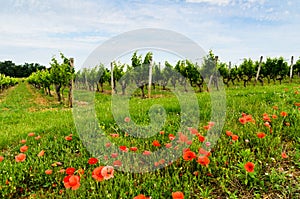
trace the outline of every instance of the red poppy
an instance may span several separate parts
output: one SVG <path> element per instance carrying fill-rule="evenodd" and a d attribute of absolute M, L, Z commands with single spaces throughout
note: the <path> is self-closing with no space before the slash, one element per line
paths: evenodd
<path fill-rule="evenodd" d="M 111 166 L 106 166 L 102 168 L 101 173 L 101 174 L 105 180 L 107 180 L 114 177 L 114 168 Z"/>
<path fill-rule="evenodd" d="M 205 150 L 206 149 L 200 148 L 199 150 L 199 154 L 201 154 L 208 157 L 212 154 L 210 152 Z"/>
<path fill-rule="evenodd" d="M 80 177 L 78 176 L 72 175 L 68 175 L 70 176 L 66 176 L 64 179 L 64 184 L 65 188 L 68 188 L 66 189 L 71 188 L 73 190 L 75 190 L 79 188 L 80 186 Z"/>
<path fill-rule="evenodd" d="M 237 139 L 240 138 L 236 135 L 232 135 L 231 137 L 233 141 L 239 140 Z"/>
<path fill-rule="evenodd" d="M 165 147 L 168 148 L 172 147 L 172 143 L 167 143 L 166 142 Z"/>
<path fill-rule="evenodd" d="M 212 127 L 208 125 L 202 127 L 206 130 L 208 130 Z"/>
<path fill-rule="evenodd" d="M 245 123 L 246 125 L 247 120 L 246 122 L 246 118 L 242 117 L 243 118 L 239 118 L 239 122 L 244 125 Z"/>
<path fill-rule="evenodd" d="M 122 162 L 120 160 L 116 160 L 113 162 L 113 166 L 118 167 L 122 166 Z"/>
<path fill-rule="evenodd" d="M 70 141 L 72 140 L 72 136 L 67 136 L 66 135 L 65 140 Z"/>
<path fill-rule="evenodd" d="M 53 173 L 53 171 L 49 169 L 45 171 L 45 174 L 49 175 Z"/>
<path fill-rule="evenodd" d="M 265 126 L 269 128 L 271 127 L 269 122 L 265 122 L 264 125 Z"/>
<path fill-rule="evenodd" d="M 249 162 L 248 162 L 244 165 L 244 169 L 245 168 L 247 172 L 254 172 L 255 165 L 253 164 L 255 163 Z"/>
<path fill-rule="evenodd" d="M 189 129 L 191 134 L 196 135 L 198 134 L 198 130 L 194 128 L 191 128 Z"/>
<path fill-rule="evenodd" d="M 76 170 L 76 169 L 72 167 L 68 167 L 70 168 L 67 168 L 65 172 L 67 173 L 65 174 L 72 175 L 73 175 Z"/>
<path fill-rule="evenodd" d="M 201 135 L 198 135 L 198 138 L 200 142 L 204 142 L 205 141 L 205 137 Z"/>
<path fill-rule="evenodd" d="M 230 131 L 226 131 L 226 135 L 228 136 L 232 136 L 234 134 Z"/>
<path fill-rule="evenodd" d="M 273 120 L 274 119 L 277 119 L 277 115 L 273 114 L 275 115 L 272 115 Z"/>
<path fill-rule="evenodd" d="M 115 138 L 119 137 L 119 134 L 115 133 L 109 135 L 114 138 Z"/>
<path fill-rule="evenodd" d="M 32 132 L 27 135 L 31 137 L 35 136 L 35 133 Z"/>
<path fill-rule="evenodd" d="M 26 158 L 26 154 L 20 153 L 19 155 L 15 156 L 16 163 L 17 162 L 24 162 Z"/>
<path fill-rule="evenodd" d="M 163 160 L 162 158 L 159 162 L 159 164 L 164 164 L 165 162 L 164 158 Z"/>
<path fill-rule="evenodd" d="M 130 118 L 129 117 L 125 117 L 124 120 L 126 123 L 130 122 Z"/>
<path fill-rule="evenodd" d="M 0 161 L 1 163 L 4 159 L 4 157 L 2 156 L 0 156 Z"/>
<path fill-rule="evenodd" d="M 184 143 L 188 141 L 188 137 L 181 132 L 179 132 L 179 141 L 182 143 Z"/>
<path fill-rule="evenodd" d="M 164 135 L 164 131 L 160 131 L 160 134 L 163 135 Z"/>
<path fill-rule="evenodd" d="M 175 139 L 175 136 L 173 134 L 169 134 L 169 136 L 168 136 L 171 141 Z"/>
<path fill-rule="evenodd" d="M 258 132 L 260 133 L 257 133 L 257 137 L 259 138 L 263 138 L 267 135 L 266 134 L 262 132 Z"/>
<path fill-rule="evenodd" d="M 88 163 L 89 164 L 91 165 L 96 164 L 98 163 L 98 159 L 93 157 L 91 158 L 89 158 Z"/>
<path fill-rule="evenodd" d="M 295 102 L 294 105 L 298 107 L 300 106 L 300 102 Z"/>
<path fill-rule="evenodd" d="M 172 199 L 184 199 L 184 194 L 182 192 L 178 191 L 176 192 L 172 192 Z"/>
<path fill-rule="evenodd" d="M 278 106 L 273 106 L 274 111 L 275 110 L 278 110 Z"/>
<path fill-rule="evenodd" d="M 26 142 L 26 140 L 22 139 L 20 142 L 20 143 L 25 144 Z"/>
<path fill-rule="evenodd" d="M 157 147 L 161 146 L 159 142 L 160 141 L 155 140 L 152 142 L 153 146 Z"/>
<path fill-rule="evenodd" d="M 118 153 L 113 153 L 112 152 L 111 157 L 114 158 L 118 157 Z"/>
<path fill-rule="evenodd" d="M 288 158 L 287 154 L 284 152 L 283 151 L 281 155 L 283 159 Z"/>
<path fill-rule="evenodd" d="M 102 166 L 95 168 L 92 173 L 92 177 L 97 181 L 103 181 L 104 179 L 103 174 L 102 176 L 101 172 L 104 167 L 105 166 Z"/>
<path fill-rule="evenodd" d="M 209 158 L 206 156 L 199 156 L 197 162 L 202 165 L 207 167 L 210 162 Z"/>
<path fill-rule="evenodd" d="M 134 152 L 138 150 L 138 148 L 136 147 L 130 147 L 129 149 Z"/>
<path fill-rule="evenodd" d="M 151 151 L 144 151 L 143 154 L 144 155 L 146 156 L 151 154 Z"/>
<path fill-rule="evenodd" d="M 35 140 L 37 140 L 41 139 L 41 136 L 39 135 L 35 137 Z"/>
<path fill-rule="evenodd" d="M 140 194 L 136 196 L 132 199 L 148 199 L 148 197 L 144 196 L 146 195 Z"/>
<path fill-rule="evenodd" d="M 283 117 L 286 117 L 288 114 L 285 112 L 283 111 L 279 114 Z"/>
<path fill-rule="evenodd" d="M 21 147 L 20 148 L 20 152 L 26 152 L 27 151 L 29 147 L 25 145 Z"/>
<path fill-rule="evenodd" d="M 195 157 L 196 159 L 196 154 L 192 151 L 186 151 L 185 153 L 184 151 L 183 158 L 185 161 L 190 161 L 194 159 Z"/>
<path fill-rule="evenodd" d="M 109 142 L 104 145 L 107 147 L 107 148 L 111 146 L 111 143 Z"/>
<path fill-rule="evenodd" d="M 119 149 L 124 152 L 127 152 L 128 150 L 129 149 L 125 146 L 120 146 Z"/>

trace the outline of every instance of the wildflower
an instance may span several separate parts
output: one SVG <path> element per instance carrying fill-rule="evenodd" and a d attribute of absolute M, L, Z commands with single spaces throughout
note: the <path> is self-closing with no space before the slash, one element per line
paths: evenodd
<path fill-rule="evenodd" d="M 149 197 L 144 196 L 146 195 L 140 194 L 136 196 L 132 199 L 147 199 Z"/>
<path fill-rule="evenodd" d="M 194 135 L 197 135 L 198 134 L 198 130 L 194 128 L 189 128 L 190 133 Z"/>
<path fill-rule="evenodd" d="M 98 159 L 93 157 L 91 158 L 89 158 L 88 163 L 89 164 L 91 165 L 96 164 L 98 163 Z"/>
<path fill-rule="evenodd" d="M 260 133 L 257 133 L 257 137 L 259 138 L 263 138 L 267 135 L 266 134 L 262 132 L 258 132 Z"/>
<path fill-rule="evenodd" d="M 124 122 L 129 123 L 130 122 L 130 118 L 129 117 L 125 117 L 124 120 Z"/>
<path fill-rule="evenodd" d="M 244 125 L 245 123 L 246 125 L 246 120 L 243 116 L 242 118 L 239 118 L 239 122 Z"/>
<path fill-rule="evenodd" d="M 201 135 L 198 135 L 198 139 L 200 142 L 204 142 L 205 141 L 205 137 Z"/>
<path fill-rule="evenodd" d="M 234 134 L 230 131 L 226 131 L 226 135 L 228 136 L 232 136 Z"/>
<path fill-rule="evenodd" d="M 173 134 L 169 134 L 169 136 L 168 136 L 171 141 L 175 139 L 175 136 Z"/>
<path fill-rule="evenodd" d="M 172 143 L 167 143 L 166 142 L 165 147 L 168 148 L 172 147 Z"/>
<path fill-rule="evenodd" d="M 288 158 L 287 154 L 284 152 L 282 152 L 281 156 L 283 159 Z"/>
<path fill-rule="evenodd" d="M 211 146 L 211 143 L 209 142 L 207 142 L 205 143 L 207 147 Z"/>
<path fill-rule="evenodd" d="M 76 169 L 72 167 L 70 167 L 66 169 L 66 174 L 71 175 L 73 175 Z"/>
<path fill-rule="evenodd" d="M 72 136 L 67 136 L 66 135 L 65 140 L 70 141 L 72 140 Z"/>
<path fill-rule="evenodd" d="M 172 199 L 184 199 L 184 194 L 182 192 L 178 191 L 176 192 L 172 192 Z"/>
<path fill-rule="evenodd" d="M 113 173 L 114 175 L 114 168 L 111 166 L 106 166 L 102 168 L 101 173 L 101 174 L 105 180 L 107 180 L 114 177 Z"/>
<path fill-rule="evenodd" d="M 24 140 L 23 138 L 20 142 L 20 143 L 25 144 L 26 142 L 25 138 Z"/>
<path fill-rule="evenodd" d="M 209 158 L 206 156 L 199 156 L 197 162 L 202 165 L 207 167 L 210 162 Z"/>
<path fill-rule="evenodd" d="M 0 161 L 1 163 L 4 159 L 4 157 L 2 156 L 0 156 Z"/>
<path fill-rule="evenodd" d="M 113 166 L 118 167 L 122 166 L 122 162 L 119 160 L 117 160 L 113 162 Z"/>
<path fill-rule="evenodd" d="M 27 151 L 29 147 L 25 145 L 21 147 L 20 148 L 20 152 L 22 152 L 22 153 Z"/>
<path fill-rule="evenodd" d="M 271 127 L 270 123 L 269 122 L 265 122 L 264 125 L 265 126 L 269 128 Z"/>
<path fill-rule="evenodd" d="M 41 139 L 41 136 L 39 135 L 35 137 L 35 140 L 37 140 Z"/>
<path fill-rule="evenodd" d="M 143 155 L 147 156 L 145 155 L 150 155 L 151 153 L 151 151 L 145 151 L 144 150 Z"/>
<path fill-rule="evenodd" d="M 272 117 L 273 119 L 277 119 L 277 115 L 273 114 Z"/>
<path fill-rule="evenodd" d="M 134 152 L 138 150 L 138 148 L 136 147 L 131 147 L 128 149 Z"/>
<path fill-rule="evenodd" d="M 114 158 L 118 157 L 118 153 L 113 153 L 112 152 L 111 157 Z"/>
<path fill-rule="evenodd" d="M 111 146 L 111 143 L 109 142 L 104 145 L 107 147 L 107 148 Z"/>
<path fill-rule="evenodd" d="M 64 183 L 65 188 L 68 188 L 66 189 L 71 188 L 73 190 L 75 190 L 79 188 L 80 186 L 80 177 L 75 175 L 68 175 L 70 176 L 66 176 L 63 181 Z"/>
<path fill-rule="evenodd" d="M 115 133 L 109 135 L 114 138 L 115 138 L 119 137 L 119 134 Z"/>
<path fill-rule="evenodd" d="M 45 174 L 50 175 L 51 175 L 53 171 L 49 169 L 45 171 Z"/>
<path fill-rule="evenodd" d="M 164 131 L 160 131 L 160 135 L 164 135 Z"/>
<path fill-rule="evenodd" d="M 201 154 L 208 157 L 210 156 L 210 152 L 205 150 L 206 149 L 200 148 L 199 150 L 199 154 Z"/>
<path fill-rule="evenodd" d="M 196 154 L 192 151 L 186 151 L 185 153 L 184 151 L 183 158 L 185 161 L 190 161 L 194 159 L 195 157 L 196 159 Z"/>
<path fill-rule="evenodd" d="M 102 166 L 95 168 L 92 173 L 92 177 L 97 181 L 103 181 L 104 179 L 103 174 L 102 176 L 101 172 L 104 167 L 105 166 Z"/>
<path fill-rule="evenodd" d="M 233 141 L 239 140 L 237 139 L 240 138 L 236 135 L 232 135 L 231 137 Z"/>
<path fill-rule="evenodd" d="M 26 158 L 26 154 L 20 153 L 19 155 L 15 156 L 16 163 L 17 162 L 24 162 Z"/>
<path fill-rule="evenodd" d="M 179 132 L 179 142 L 184 143 L 188 141 L 188 137 L 181 132 Z"/>
<path fill-rule="evenodd" d="M 278 106 L 273 106 L 274 111 L 275 110 L 278 110 Z"/>
<path fill-rule="evenodd" d="M 285 112 L 283 111 L 279 114 L 283 117 L 286 117 L 288 114 Z"/>
<path fill-rule="evenodd" d="M 247 172 L 254 172 L 255 165 L 253 164 L 255 163 L 249 162 L 248 162 L 244 165 L 244 169 L 245 168 Z"/>
<path fill-rule="evenodd" d="M 35 135 L 35 133 L 32 132 L 27 135 L 30 137 L 36 136 Z"/>
<path fill-rule="evenodd" d="M 160 141 L 155 140 L 152 142 L 153 146 L 157 147 L 161 146 L 159 142 Z"/>
<path fill-rule="evenodd" d="M 120 146 L 119 149 L 124 152 L 128 152 L 128 148 L 125 146 Z"/>

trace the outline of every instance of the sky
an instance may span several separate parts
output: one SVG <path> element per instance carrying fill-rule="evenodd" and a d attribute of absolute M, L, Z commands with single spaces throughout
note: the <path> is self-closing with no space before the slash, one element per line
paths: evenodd
<path fill-rule="evenodd" d="M 46 1 L 34 0 L 7 0 L 1 2 L 0 13 L 0 61 L 11 60 L 17 64 L 32 63 L 39 63 L 48 67 L 52 57 L 56 56 L 59 60 L 59 53 L 62 52 L 65 56 L 74 58 L 76 68 L 81 68 L 91 53 L 99 46 L 110 39 L 126 32 L 146 28 L 166 29 L 181 34 L 195 42 L 207 53 L 211 50 L 218 56 L 220 61 L 225 62 L 240 63 L 242 59 L 247 58 L 258 60 L 261 55 L 265 57 L 275 57 L 284 56 L 288 62 L 292 55 L 298 59 L 300 55 L 300 39 L 299 35 L 300 29 L 300 1 L 296 0 L 172 0 L 53 0 Z M 153 60 L 158 61 L 163 57 L 156 56 Z"/>

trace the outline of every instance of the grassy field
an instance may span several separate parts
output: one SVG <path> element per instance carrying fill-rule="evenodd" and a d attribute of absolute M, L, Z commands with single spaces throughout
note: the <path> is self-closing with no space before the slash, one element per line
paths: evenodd
<path fill-rule="evenodd" d="M 110 95 L 97 93 L 95 107 L 100 128 L 103 133 L 96 135 L 95 140 L 104 136 L 108 139 L 101 153 L 97 153 L 96 159 L 89 159 L 96 155 L 90 153 L 83 144 L 76 130 L 71 110 L 56 102 L 54 98 L 46 97 L 26 83 L 22 83 L 6 91 L 0 95 L 0 177 L 0 198 L 107 198 L 118 199 L 133 198 L 141 194 L 152 199 L 169 198 L 175 198 L 174 192 L 182 192 L 185 198 L 300 198 L 300 140 L 299 136 L 300 128 L 300 93 L 299 80 L 289 84 L 260 86 L 236 87 L 226 88 L 226 113 L 225 124 L 216 145 L 211 148 L 209 153 L 202 148 L 208 140 L 203 140 L 209 128 L 214 128 L 210 120 L 211 106 L 209 93 L 197 93 L 200 113 L 200 122 L 198 126 L 193 126 L 196 130 L 190 131 L 195 134 L 191 143 L 185 140 L 189 150 L 180 151 L 181 156 L 171 164 L 167 163 L 167 158 L 158 160 L 153 167 L 162 167 L 154 171 L 145 173 L 130 173 L 122 171 L 121 167 L 131 163 L 127 162 L 116 163 L 125 154 L 143 154 L 147 151 L 154 152 L 171 143 L 170 134 L 174 134 L 175 140 L 182 141 L 182 136 L 179 132 L 181 115 L 178 100 L 172 93 L 154 94 L 155 98 L 145 99 L 134 97 L 130 99 L 128 108 L 130 113 L 130 120 L 139 124 L 148 125 L 151 121 L 148 114 L 152 105 L 158 104 L 165 109 L 166 119 L 159 132 L 149 138 L 137 139 L 118 127 L 112 113 Z M 114 173 L 105 179 L 95 178 L 96 170 L 101 166 L 114 166 Z M 111 145 L 125 146 L 121 149 L 110 149 Z M 169 149 L 176 150 L 175 141 Z M 198 158 L 207 157 L 206 161 L 202 161 Z M 25 154 L 26 158 L 16 155 Z M 159 142 L 159 146 L 154 141 Z"/>

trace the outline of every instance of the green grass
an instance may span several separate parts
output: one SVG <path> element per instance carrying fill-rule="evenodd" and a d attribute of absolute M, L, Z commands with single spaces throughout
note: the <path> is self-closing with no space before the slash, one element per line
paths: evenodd
<path fill-rule="evenodd" d="M 54 98 L 46 98 L 48 103 L 37 103 L 40 96 L 39 92 L 31 89 L 23 83 L 7 91 L 1 96 L 0 115 L 1 154 L 5 158 L 0 164 L 0 195 L 4 198 L 132 198 L 140 193 L 155 198 L 171 198 L 172 192 L 182 191 L 186 198 L 284 198 L 299 198 L 300 154 L 300 141 L 299 136 L 300 110 L 293 104 L 300 101 L 300 95 L 294 92 L 300 92 L 299 80 L 290 84 L 260 86 L 236 87 L 226 88 L 226 115 L 225 124 L 218 142 L 211 150 L 210 162 L 207 167 L 201 165 L 194 160 L 186 161 L 181 157 L 172 164 L 156 171 L 145 173 L 129 173 L 116 170 L 113 179 L 97 182 L 91 177 L 93 169 L 101 165 L 110 165 L 115 160 L 122 157 L 120 151 L 92 144 L 99 143 L 106 144 L 104 137 L 117 146 L 138 147 L 137 153 L 141 153 L 145 150 L 154 151 L 158 149 L 152 145 L 152 140 L 157 140 L 162 144 L 170 142 L 167 136 L 171 133 L 178 136 L 180 121 L 182 115 L 178 100 L 172 93 L 168 92 L 155 92 L 157 98 L 143 99 L 134 96 L 130 99 L 128 108 L 131 120 L 140 125 L 147 125 L 152 123 L 148 114 L 150 108 L 157 104 L 164 108 L 166 113 L 166 121 L 161 127 L 165 134 L 156 133 L 152 138 L 138 139 L 125 133 L 136 129 L 131 127 L 126 131 L 122 130 L 116 123 L 112 113 L 110 95 L 97 93 L 95 97 L 97 118 L 99 122 L 99 129 L 92 129 L 94 133 L 91 141 L 83 144 L 91 144 L 88 148 L 99 147 L 94 149 L 95 155 L 88 152 L 79 138 L 90 134 L 90 129 L 86 129 L 86 135 L 76 133 L 71 110 L 67 109 L 56 103 Z M 209 93 L 196 93 L 200 111 L 200 124 L 195 127 L 203 136 L 208 132 L 203 127 L 210 121 L 211 105 Z M 85 171 L 80 180 L 80 188 L 74 191 L 64 188 L 63 178 L 67 175 L 58 172 L 69 167 L 80 168 Z M 15 163 L 15 156 L 20 153 L 21 139 L 26 139 L 29 147 L 25 161 L 21 163 Z M 241 124 L 239 121 L 243 113 L 250 114 L 256 123 Z M 197 153 L 202 144 L 196 137 L 189 149 Z M 264 124 L 263 116 L 266 112 L 271 118 L 272 133 Z M 244 167 L 246 162 L 253 162 L 255 166 L 254 173 L 247 173 Z M 97 154 L 100 161 L 95 165 L 88 165 L 88 159 Z M 224 133 L 228 130 L 239 137 L 238 141 L 234 141 Z M 127 115 L 122 110 L 127 107 L 119 106 L 118 111 L 122 120 Z M 35 136 L 41 135 L 41 139 L 37 140 L 26 135 L 31 132 L 35 132 Z M 256 136 L 257 132 L 264 132 L 267 136 L 261 139 Z M 112 152 L 119 152 L 119 157 L 115 159 L 110 157 Z M 71 141 L 64 140 L 70 133 L 74 134 Z M 45 155 L 41 157 L 36 156 L 41 150 L 45 150 Z M 54 170 L 51 175 L 44 174 L 47 169 Z M 289 155 L 285 160 L 281 156 L 282 151 Z M 282 111 L 289 113 L 285 118 L 280 115 Z M 120 134 L 118 138 L 111 138 L 112 133 Z M 61 162 L 63 166 L 51 165 L 56 162 Z M 276 115 L 278 119 L 272 119 L 271 115 Z M 102 159 L 105 155 L 109 156 L 108 160 Z M 272 107 L 277 105 L 278 111 Z M 100 134 L 100 128 L 104 133 Z M 79 175 L 76 170 L 75 175 Z"/>

